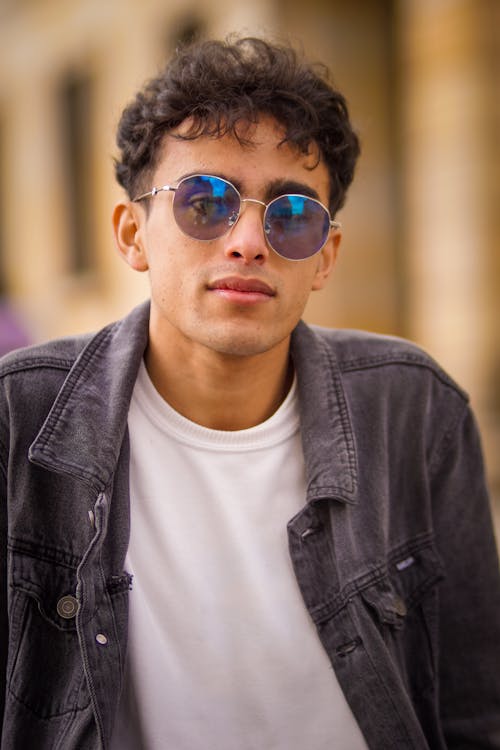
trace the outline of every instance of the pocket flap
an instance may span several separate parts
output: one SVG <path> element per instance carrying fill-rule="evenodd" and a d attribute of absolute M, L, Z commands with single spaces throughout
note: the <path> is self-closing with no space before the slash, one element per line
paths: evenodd
<path fill-rule="evenodd" d="M 427 592 L 443 579 L 443 568 L 438 556 L 431 543 L 424 545 L 406 545 L 395 550 L 390 557 L 387 570 L 381 579 L 361 591 L 362 598 L 376 614 L 379 621 L 397 628 L 402 626 L 409 612 L 418 605 Z"/>
<path fill-rule="evenodd" d="M 34 599 L 43 618 L 59 629 L 70 630 L 75 629 L 75 618 L 78 608 L 76 604 L 76 567 L 52 560 L 42 559 L 38 556 L 21 551 L 13 550 L 11 554 L 11 573 L 10 578 L 13 589 Z M 67 603 L 73 601 L 71 612 Z"/>

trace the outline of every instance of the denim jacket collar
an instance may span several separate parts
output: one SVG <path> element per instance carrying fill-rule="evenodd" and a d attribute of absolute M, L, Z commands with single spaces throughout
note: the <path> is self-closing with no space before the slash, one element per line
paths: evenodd
<path fill-rule="evenodd" d="M 347 406 L 338 361 L 332 352 L 314 330 L 301 321 L 292 334 L 291 353 L 297 373 L 301 419 L 301 432 L 306 469 L 307 489 L 307 498 L 309 502 L 325 498 L 332 498 L 351 505 L 357 502 L 357 463 L 353 431 Z"/>
<path fill-rule="evenodd" d="M 122 320 L 105 328 L 89 340 L 71 369 L 42 428 L 30 449 L 30 460 L 47 469 L 72 475 L 102 492 L 112 480 L 127 425 L 128 409 L 140 362 L 147 344 L 149 315 L 149 303 L 143 303 Z M 292 334 L 291 353 L 297 372 L 301 413 L 301 430 L 307 477 L 307 500 L 313 501 L 327 497 L 351 504 L 357 501 L 357 461 L 352 430 L 343 390 L 339 366 L 334 356 L 312 329 L 300 322 Z M 318 398 L 318 394 L 327 394 L 326 404 Z M 80 459 L 85 455 L 85 465 Z"/>
<path fill-rule="evenodd" d="M 56 398 L 44 424 L 30 448 L 29 457 L 31 461 L 47 469 L 70 475 L 87 483 L 100 492 L 106 489 L 112 481 L 127 426 L 128 411 L 138 369 L 147 344 L 149 313 L 149 303 L 143 303 L 122 320 L 106 327 L 93 336 L 77 358 Z"/>

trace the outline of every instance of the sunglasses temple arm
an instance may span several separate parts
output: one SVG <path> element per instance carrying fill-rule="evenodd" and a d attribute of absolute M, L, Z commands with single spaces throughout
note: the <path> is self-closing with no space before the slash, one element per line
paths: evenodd
<path fill-rule="evenodd" d="M 168 185 L 166 185 L 159 187 L 154 187 L 152 190 L 142 194 L 132 199 L 132 202 L 138 202 L 147 197 L 154 197 L 158 193 L 162 191 L 174 191 L 178 188 Z"/>

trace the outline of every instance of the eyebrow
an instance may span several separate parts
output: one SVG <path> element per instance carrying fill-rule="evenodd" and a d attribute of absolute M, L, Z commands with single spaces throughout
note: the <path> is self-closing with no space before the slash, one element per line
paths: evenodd
<path fill-rule="evenodd" d="M 304 195 L 320 201 L 319 193 L 310 186 L 304 183 L 297 181 L 285 179 L 275 179 L 267 187 L 265 195 L 267 201 L 282 195 L 289 194 L 295 194 Z"/>
<path fill-rule="evenodd" d="M 298 194 L 313 198 L 319 201 L 320 197 L 316 190 L 305 183 L 284 178 L 273 180 L 266 186 L 264 198 L 265 203 L 282 195 Z M 206 174 L 223 179 L 233 184 L 240 194 L 245 197 L 241 182 L 239 179 L 223 173 L 205 173 L 198 171 L 192 171 L 178 177 L 172 184 L 176 184 L 185 178 L 200 174 Z"/>

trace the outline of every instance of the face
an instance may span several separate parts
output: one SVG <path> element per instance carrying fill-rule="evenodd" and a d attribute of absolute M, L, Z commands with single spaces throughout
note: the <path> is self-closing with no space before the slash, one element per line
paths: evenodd
<path fill-rule="evenodd" d="M 198 348 L 229 356 L 253 356 L 284 345 L 301 316 L 311 290 L 322 289 L 333 265 L 340 236 L 338 231 L 332 231 L 325 246 L 317 255 L 302 261 L 291 261 L 278 256 L 266 243 L 263 227 L 263 207 L 256 203 L 244 203 L 240 218 L 225 236 L 215 240 L 201 241 L 186 236 L 176 225 L 172 211 L 173 192 L 161 192 L 144 202 L 119 204 L 115 209 L 114 224 L 118 246 L 128 263 L 136 270 L 149 272 L 151 292 L 150 340 L 159 348 L 172 346 Z M 328 172 L 322 161 L 317 164 L 315 154 L 303 155 L 287 145 L 278 146 L 283 134 L 272 119 L 261 119 L 251 132 L 252 142 L 244 147 L 232 136 L 217 138 L 203 137 L 190 141 L 177 140 L 168 134 L 165 138 L 162 153 L 150 187 L 177 183 L 184 175 L 202 173 L 223 177 L 235 185 L 243 198 L 251 198 L 266 202 L 286 192 L 303 192 L 328 205 Z"/>

